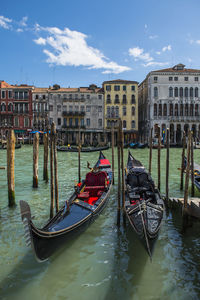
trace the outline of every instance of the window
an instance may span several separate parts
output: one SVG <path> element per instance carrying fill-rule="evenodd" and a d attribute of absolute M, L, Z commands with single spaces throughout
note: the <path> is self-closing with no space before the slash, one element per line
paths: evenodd
<path fill-rule="evenodd" d="M 157 82 L 158 81 L 158 77 L 156 75 L 154 78 L 154 82 Z"/>
<path fill-rule="evenodd" d="M 131 128 L 134 129 L 135 127 L 135 121 L 133 119 L 131 122 Z"/>
<path fill-rule="evenodd" d="M 27 100 L 28 100 L 28 92 L 26 90 L 24 93 L 24 99 Z"/>
<path fill-rule="evenodd" d="M 131 104 L 135 104 L 135 96 L 136 95 L 132 94 L 131 99 Z"/>
<path fill-rule="evenodd" d="M 90 99 L 90 95 L 88 93 L 87 98 L 88 99 Z"/>
<path fill-rule="evenodd" d="M 183 97 L 183 88 L 181 86 L 179 93 L 180 97 Z"/>
<path fill-rule="evenodd" d="M 83 128 L 84 124 L 84 119 L 81 119 L 80 122 L 80 124 Z"/>
<path fill-rule="evenodd" d="M 78 94 L 75 94 L 75 99 L 78 99 Z"/>
<path fill-rule="evenodd" d="M 53 105 L 49 105 L 49 111 L 53 111 Z"/>
<path fill-rule="evenodd" d="M 162 104 L 159 104 L 159 108 L 158 113 L 159 116 L 162 116 Z"/>
<path fill-rule="evenodd" d="M 120 86 L 119 85 L 115 85 L 114 87 L 114 91 L 120 91 Z"/>
<path fill-rule="evenodd" d="M 173 81 L 173 77 L 169 77 L 169 81 Z"/>
<path fill-rule="evenodd" d="M 123 106 L 123 116 L 126 116 L 126 106 Z"/>
<path fill-rule="evenodd" d="M 126 122 L 127 121 L 123 120 L 123 129 L 126 129 Z"/>
<path fill-rule="evenodd" d="M 19 99 L 23 99 L 23 92 L 19 92 Z"/>
<path fill-rule="evenodd" d="M 117 93 L 115 96 L 115 103 L 119 103 L 119 95 Z"/>
<path fill-rule="evenodd" d="M 154 97 L 157 98 L 158 96 L 158 88 L 156 87 L 154 87 Z"/>
<path fill-rule="evenodd" d="M 4 91 L 2 91 L 1 96 L 2 99 L 6 97 L 6 92 Z"/>
<path fill-rule="evenodd" d="M 4 112 L 6 111 L 6 107 L 5 103 L 2 103 L 1 106 L 1 111 Z"/>
<path fill-rule="evenodd" d="M 185 96 L 187 99 L 188 95 L 188 88 L 186 86 L 185 91 Z"/>
<path fill-rule="evenodd" d="M 198 97 L 198 88 L 196 86 L 195 91 L 195 97 Z"/>
<path fill-rule="evenodd" d="M 12 91 L 8 91 L 8 98 L 11 99 L 12 97 Z"/>
<path fill-rule="evenodd" d="M 69 94 L 69 99 L 72 99 L 72 94 Z"/>
<path fill-rule="evenodd" d="M 173 88 L 171 86 L 169 89 L 169 97 L 173 97 Z"/>
<path fill-rule="evenodd" d="M 75 106 L 75 112 L 79 112 L 79 106 Z"/>
<path fill-rule="evenodd" d="M 135 85 L 131 86 L 131 90 L 134 91 L 135 91 L 135 86 L 133 86 Z"/>
<path fill-rule="evenodd" d="M 195 104 L 195 116 L 198 116 L 198 104 Z"/>
<path fill-rule="evenodd" d="M 75 118 L 75 126 L 78 127 L 79 123 L 79 119 L 77 118 Z"/>
<path fill-rule="evenodd" d="M 53 122 L 53 118 L 50 118 L 50 126 Z"/>
<path fill-rule="evenodd" d="M 111 91 L 111 85 L 106 85 L 106 91 Z"/>
<path fill-rule="evenodd" d="M 183 104 L 181 104 L 180 107 L 180 116 L 183 116 Z"/>
<path fill-rule="evenodd" d="M 74 107 L 70 105 L 69 108 L 69 112 L 72 112 L 73 108 Z"/>
<path fill-rule="evenodd" d="M 14 94 L 14 98 L 17 99 L 19 98 L 18 93 L 19 92 L 15 92 Z"/>
<path fill-rule="evenodd" d="M 90 124 L 90 119 L 88 117 L 86 120 L 86 124 L 89 128 Z"/>
<path fill-rule="evenodd" d="M 154 104 L 154 116 L 157 116 L 157 104 Z"/>
<path fill-rule="evenodd" d="M 81 112 L 84 112 L 85 110 L 84 106 L 82 104 L 81 106 L 80 109 L 81 107 Z"/>
<path fill-rule="evenodd" d="M 188 81 L 188 77 L 184 77 L 184 81 Z"/>
<path fill-rule="evenodd" d="M 175 108 L 174 115 L 177 116 L 178 116 L 178 104 L 175 104 Z"/>
<path fill-rule="evenodd" d="M 110 117 L 110 107 L 108 105 L 107 110 L 107 117 Z"/>
<path fill-rule="evenodd" d="M 169 115 L 172 116 L 173 116 L 173 104 L 170 104 L 170 111 Z"/>
<path fill-rule="evenodd" d="M 178 81 L 178 77 L 174 77 L 174 81 Z"/>
<path fill-rule="evenodd" d="M 61 105 L 58 105 L 57 108 L 57 112 L 60 112 L 61 110 Z"/>
<path fill-rule="evenodd" d="M 179 88 L 175 87 L 175 91 L 174 96 L 177 97 L 178 97 L 178 89 Z"/>
<path fill-rule="evenodd" d="M 60 126 L 61 124 L 61 118 L 57 118 L 57 125 Z"/>
<path fill-rule="evenodd" d="M 73 121 L 73 119 L 71 118 L 69 118 L 69 125 L 71 128 Z"/>
<path fill-rule="evenodd" d="M 117 105 L 115 109 L 116 113 L 116 116 L 118 119 L 119 115 L 119 107 Z"/>
<path fill-rule="evenodd" d="M 81 94 L 81 99 L 84 99 L 84 94 Z"/>
<path fill-rule="evenodd" d="M 101 100 L 102 99 L 102 95 L 98 95 L 98 99 Z"/>
<path fill-rule="evenodd" d="M 98 127 L 102 127 L 102 119 L 98 119 Z"/>
<path fill-rule="evenodd" d="M 109 93 L 107 96 L 107 104 L 110 103 L 111 103 L 111 98 Z"/>
<path fill-rule="evenodd" d="M 98 112 L 101 113 L 102 111 L 102 106 L 98 106 Z"/>
<path fill-rule="evenodd" d="M 91 110 L 91 106 L 86 106 L 86 112 L 90 112 Z"/>
<path fill-rule="evenodd" d="M 46 98 L 46 96 L 44 95 L 42 97 L 44 101 Z"/>
<path fill-rule="evenodd" d="M 163 116 L 167 116 L 167 104 L 165 102 L 163 110 Z"/>
<path fill-rule="evenodd" d="M 192 99 L 193 95 L 193 88 L 191 86 L 190 91 L 190 96 Z"/>
<path fill-rule="evenodd" d="M 126 91 L 126 85 L 123 86 L 123 91 Z"/>
<path fill-rule="evenodd" d="M 113 105 L 111 108 L 111 117 L 115 117 L 115 109 Z"/>
<path fill-rule="evenodd" d="M 19 126 L 19 118 L 18 117 L 14 117 L 14 126 L 17 127 Z"/>
<path fill-rule="evenodd" d="M 132 106 L 132 116 L 135 116 L 135 108 L 136 107 Z"/>
<path fill-rule="evenodd" d="M 200 78 L 196 77 L 194 79 L 195 81 L 199 81 L 197 80 Z"/>
<path fill-rule="evenodd" d="M 127 102 L 126 95 L 123 95 L 123 104 L 127 104 Z"/>
<path fill-rule="evenodd" d="M 188 104 L 185 104 L 185 116 L 188 116 Z"/>
<path fill-rule="evenodd" d="M 67 111 L 67 106 L 65 104 L 63 107 L 63 111 L 67 112 L 65 111 Z"/>
<path fill-rule="evenodd" d="M 12 103 L 9 103 L 8 106 L 8 111 L 13 111 L 13 107 Z"/>

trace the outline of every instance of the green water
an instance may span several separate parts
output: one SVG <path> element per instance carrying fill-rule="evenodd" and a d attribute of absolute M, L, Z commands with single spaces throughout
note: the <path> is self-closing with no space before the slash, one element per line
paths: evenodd
<path fill-rule="evenodd" d="M 126 300 L 133 299 L 200 299 L 200 225 L 197 221 L 183 236 L 181 232 L 181 216 L 179 212 L 166 213 L 163 222 L 159 237 L 157 241 L 151 262 L 142 246 L 133 235 L 128 223 L 126 228 L 116 226 L 117 200 L 117 176 L 115 176 L 116 183 L 112 190 L 108 205 L 96 221 L 82 234 L 73 240 L 46 262 L 41 264 L 37 263 L 30 248 L 26 248 L 24 236 L 24 229 L 21 221 L 18 202 L 22 199 L 28 201 L 31 207 L 32 213 L 35 217 L 34 222 L 39 226 L 45 223 L 49 216 L 50 192 L 49 186 L 42 181 L 43 154 L 43 147 L 40 145 L 39 168 L 39 189 L 32 189 L 32 147 L 28 145 L 16 150 L 15 163 L 15 186 L 17 207 L 13 209 L 8 209 L 6 170 L 0 170 L 0 299 L 68 299 L 72 300 L 81 299 L 85 300 L 102 299 Z M 69 197 L 73 189 L 74 183 L 78 176 L 77 167 L 77 153 L 64 153 L 58 152 L 59 196 L 61 203 Z M 170 149 L 170 196 L 178 197 L 184 195 L 179 191 L 180 179 L 180 172 L 177 168 L 181 165 L 181 149 Z M 87 160 L 92 164 L 96 162 L 98 153 L 81 154 L 82 176 L 86 171 Z M 140 160 L 148 168 L 148 149 L 131 150 L 135 157 Z M 165 150 L 161 150 L 162 164 L 161 193 L 165 193 Z M 157 151 L 153 149 L 153 170 L 152 175 L 157 182 Z M 6 151 L 0 151 L 0 166 L 6 165 Z M 195 150 L 195 161 L 200 163 L 200 150 Z M 111 160 L 111 151 L 107 150 L 104 154 Z M 126 161 L 128 151 L 126 149 L 124 156 Z"/>

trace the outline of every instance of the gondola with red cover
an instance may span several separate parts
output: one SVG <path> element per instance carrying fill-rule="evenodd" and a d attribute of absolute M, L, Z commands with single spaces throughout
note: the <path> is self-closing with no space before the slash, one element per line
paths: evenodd
<path fill-rule="evenodd" d="M 33 250 L 38 261 L 43 261 L 47 259 L 64 243 L 73 236 L 86 229 L 89 224 L 91 224 L 101 212 L 107 203 L 112 185 L 112 172 L 110 162 L 105 157 L 101 151 L 99 157 L 99 158 L 92 171 L 86 174 L 85 180 L 78 184 L 75 191 L 69 199 L 52 219 L 50 219 L 46 225 L 41 229 L 36 227 L 33 223 L 31 216 L 31 212 L 28 203 L 24 201 L 20 201 L 21 215 L 25 228 L 25 232 L 28 244 L 31 244 Z"/>

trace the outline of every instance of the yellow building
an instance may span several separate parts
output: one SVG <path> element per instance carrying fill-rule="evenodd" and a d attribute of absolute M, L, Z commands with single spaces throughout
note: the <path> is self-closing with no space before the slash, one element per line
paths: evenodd
<path fill-rule="evenodd" d="M 123 129 L 125 136 L 126 141 L 134 140 L 137 138 L 138 128 L 138 82 L 134 81 L 123 80 L 117 79 L 119 80 L 103 81 L 104 97 L 104 110 L 105 114 L 104 123 L 104 129 L 110 129 L 113 123 L 115 127 L 118 127 L 118 122 L 121 117 Z"/>

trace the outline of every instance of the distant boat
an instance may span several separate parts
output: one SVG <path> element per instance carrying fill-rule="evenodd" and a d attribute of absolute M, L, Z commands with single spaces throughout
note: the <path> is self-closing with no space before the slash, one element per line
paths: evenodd
<path fill-rule="evenodd" d="M 200 142 L 193 142 L 194 149 L 200 149 Z"/>
<path fill-rule="evenodd" d="M 138 148 L 142 149 L 147 147 L 148 145 L 148 143 L 139 143 L 138 146 Z"/>
<path fill-rule="evenodd" d="M 81 152 L 90 152 L 101 151 L 108 150 L 109 148 L 109 146 L 105 146 L 103 147 L 93 147 L 81 148 Z M 78 147 L 73 147 L 69 146 L 71 147 L 65 146 L 57 146 L 57 150 L 59 151 L 66 152 L 78 152 Z"/>
<path fill-rule="evenodd" d="M 130 148 L 134 149 L 138 147 L 139 143 L 138 142 L 132 143 L 134 142 L 130 143 Z"/>
<path fill-rule="evenodd" d="M 8 145 L 4 144 L 2 145 L 1 145 L 0 149 L 3 150 L 7 150 L 7 146 Z M 20 149 L 21 148 L 21 144 L 15 144 L 15 149 Z"/>

